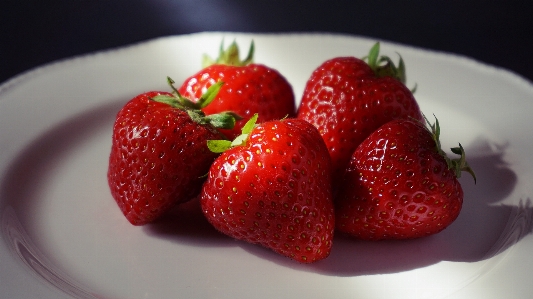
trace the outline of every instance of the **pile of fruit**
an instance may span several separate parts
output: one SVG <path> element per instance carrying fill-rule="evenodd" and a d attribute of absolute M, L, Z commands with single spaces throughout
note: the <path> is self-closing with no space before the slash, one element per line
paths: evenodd
<path fill-rule="evenodd" d="M 277 71 L 265 65 L 253 63 L 253 41 L 248 55 L 242 62 L 235 42 L 225 50 L 222 45 L 217 60 L 206 58 L 203 69 L 189 77 L 179 88 L 174 87 L 174 81 L 168 77 L 170 92 L 152 91 L 136 96 L 119 111 L 113 128 L 112 147 L 109 161 L 108 180 L 112 195 L 127 219 L 134 225 L 142 225 L 155 221 L 175 205 L 198 197 L 205 218 L 219 231 L 233 238 L 264 246 L 302 263 L 311 263 L 328 257 L 333 244 L 333 234 L 337 232 L 367 240 L 419 238 L 440 232 L 456 219 L 462 207 L 463 191 L 457 179 L 464 170 L 476 177 L 466 161 L 463 146 L 451 149 L 458 159 L 449 159 L 441 148 L 439 140 L 440 128 L 436 117 L 434 125 L 422 114 L 411 90 L 405 86 L 405 67 L 401 57 L 397 67 L 387 56 L 379 56 L 379 43 L 375 44 L 366 58 L 336 57 L 322 63 L 311 75 L 306 84 L 299 108 L 295 104 L 295 97 L 290 83 Z"/>

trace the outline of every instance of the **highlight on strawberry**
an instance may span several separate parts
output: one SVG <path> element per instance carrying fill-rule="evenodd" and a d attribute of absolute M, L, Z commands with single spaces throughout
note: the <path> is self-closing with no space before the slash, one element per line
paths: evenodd
<path fill-rule="evenodd" d="M 435 234 L 445 229 L 455 221 L 461 210 L 463 202 L 463 191 L 458 179 L 463 171 L 471 174 L 476 182 L 476 176 L 466 161 L 465 152 L 461 144 L 451 150 L 460 157 L 451 160 L 441 148 L 439 123 L 437 118 L 433 125 L 426 119 L 429 128 L 417 120 L 394 120 L 382 126 L 368 137 L 355 151 L 345 172 L 340 194 L 335 203 L 336 213 L 336 228 L 340 231 L 361 239 L 369 240 L 418 238 Z"/>
<path fill-rule="evenodd" d="M 326 258 L 330 253 L 333 241 L 334 225 L 334 210 L 330 183 L 331 163 L 327 149 L 316 128 L 307 122 L 299 119 L 289 118 L 256 124 L 257 113 L 243 127 L 242 134 L 233 141 L 209 141 L 209 146 L 213 151 L 222 153 L 214 162 L 210 169 L 202 190 L 200 200 L 202 210 L 207 219 L 217 230 L 230 237 L 266 247 L 281 255 L 288 257 L 301 263 L 310 263 Z"/>

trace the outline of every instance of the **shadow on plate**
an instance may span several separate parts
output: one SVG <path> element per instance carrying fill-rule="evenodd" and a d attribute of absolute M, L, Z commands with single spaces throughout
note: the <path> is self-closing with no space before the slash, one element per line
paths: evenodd
<path fill-rule="evenodd" d="M 476 153 L 478 156 L 469 156 L 469 162 L 476 172 L 479 181 L 476 186 L 471 177 L 467 175 L 460 179 L 465 195 L 465 201 L 460 216 L 452 225 L 439 234 L 425 238 L 412 240 L 371 242 L 356 240 L 341 234 L 336 234 L 331 255 L 326 259 L 310 265 L 302 265 L 278 255 L 263 247 L 239 241 L 235 242 L 230 238 L 218 233 L 203 216 L 197 199 L 179 206 L 171 213 L 156 223 L 145 226 L 146 233 L 152 236 L 166 238 L 176 243 L 189 245 L 228 246 L 238 246 L 261 258 L 290 268 L 321 273 L 326 275 L 347 276 L 395 273 L 428 266 L 442 261 L 463 262 L 475 262 L 487 259 L 503 252 L 532 231 L 533 210 L 529 198 L 517 206 L 497 204 L 513 192 L 517 179 L 516 175 L 504 160 L 506 146 L 498 147 L 491 146 L 488 141 L 478 140 L 467 149 L 467 153 Z"/>
<path fill-rule="evenodd" d="M 335 237 L 331 254 L 328 258 L 310 265 L 299 265 L 283 257 L 277 256 L 262 248 L 247 245 L 243 247 L 251 253 L 295 269 L 337 276 L 349 276 L 396 273 L 429 266 L 443 261 L 460 262 L 478 262 L 500 254 L 532 231 L 533 223 L 533 210 L 530 199 L 526 199 L 516 206 L 497 204 L 512 192 L 516 184 L 517 179 L 516 175 L 503 159 L 505 146 L 494 149 L 485 141 L 479 140 L 467 149 L 466 153 L 481 153 L 481 156 L 469 156 L 469 163 L 476 172 L 478 182 L 475 186 L 471 177 L 466 175 L 460 179 L 465 194 L 463 208 L 457 220 L 443 232 L 426 238 L 396 241 L 392 240 L 374 242 L 357 240 L 339 233 Z"/>
<path fill-rule="evenodd" d="M 240 242 L 236 242 L 232 239 L 218 232 L 207 220 L 202 213 L 199 200 L 197 198 L 177 206 L 154 222 L 143 226 L 144 232 L 151 237 L 162 238 L 181 245 L 196 246 L 209 246 L 213 247 L 228 246 L 238 246 Z"/>

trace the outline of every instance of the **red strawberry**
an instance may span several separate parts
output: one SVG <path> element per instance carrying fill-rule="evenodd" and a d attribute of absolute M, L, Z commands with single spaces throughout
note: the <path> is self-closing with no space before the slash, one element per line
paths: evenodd
<path fill-rule="evenodd" d="M 340 195 L 336 202 L 336 226 L 338 230 L 362 239 L 372 240 L 387 239 L 408 239 L 426 236 L 440 232 L 447 227 L 458 217 L 463 201 L 463 191 L 457 179 L 463 170 L 471 173 L 475 181 L 475 175 L 466 162 L 464 150 L 460 144 L 458 148 L 453 148 L 452 152 L 460 155 L 459 159 L 451 161 L 441 149 L 439 139 L 440 130 L 438 120 L 435 125 L 431 125 L 431 131 L 420 122 L 409 120 L 394 120 L 384 125 L 368 137 L 358 148 L 353 155 L 348 166 Z"/>
<path fill-rule="evenodd" d="M 222 153 L 213 164 L 203 187 L 200 200 L 202 209 L 209 222 L 219 231 L 231 237 L 267 247 L 280 254 L 302 263 L 310 263 L 327 257 L 330 253 L 334 229 L 334 212 L 330 182 L 330 159 L 323 141 L 315 128 L 307 122 L 297 119 L 286 119 L 266 122 L 253 127 L 254 118 L 243 127 L 243 138 L 237 138 L 233 147 Z"/>
<path fill-rule="evenodd" d="M 292 88 L 288 81 L 277 71 L 265 65 L 252 63 L 254 48 L 253 41 L 246 60 L 240 61 L 238 47 L 234 41 L 228 49 L 224 51 L 221 44 L 220 57 L 215 61 L 206 58 L 204 62 L 204 68 L 187 79 L 178 90 L 181 94 L 193 100 L 198 99 L 204 91 L 217 81 L 224 81 L 225 85 L 221 89 L 215 102 L 202 110 L 208 115 L 226 111 L 232 111 L 247 120 L 256 113 L 260 114 L 258 122 L 295 116 L 295 100 Z M 246 121 L 242 120 L 237 122 L 233 130 L 222 130 L 231 140 L 240 134 L 241 130 Z"/>
<path fill-rule="evenodd" d="M 298 110 L 297 117 L 308 121 L 318 128 L 327 146 L 332 159 L 334 175 L 334 182 L 339 182 L 351 155 L 360 143 L 370 134 L 382 125 L 394 119 L 403 118 L 413 118 L 423 121 L 419 107 L 411 91 L 404 85 L 405 79 L 405 68 L 402 58 L 397 68 L 387 56 L 379 57 L 379 42 L 371 49 L 368 59 L 368 64 L 363 60 L 353 57 L 338 57 L 326 61 L 315 70 L 307 81 L 300 106 Z"/>
<path fill-rule="evenodd" d="M 112 195 L 128 220 L 135 225 L 143 225 L 156 219 L 172 206 L 190 199 L 198 194 L 204 179 L 200 178 L 206 174 L 211 164 L 217 156 L 207 148 L 207 140 L 220 137 L 220 132 L 210 123 L 217 123 L 217 120 L 228 121 L 231 128 L 232 122 L 231 117 L 226 115 L 221 118 L 205 117 L 197 110 L 188 110 L 183 107 L 186 99 L 166 92 L 151 91 L 137 96 L 131 100 L 118 112 L 113 129 L 112 146 L 109 160 L 108 181 Z M 217 83 L 206 95 L 202 103 L 208 103 L 221 85 Z"/>

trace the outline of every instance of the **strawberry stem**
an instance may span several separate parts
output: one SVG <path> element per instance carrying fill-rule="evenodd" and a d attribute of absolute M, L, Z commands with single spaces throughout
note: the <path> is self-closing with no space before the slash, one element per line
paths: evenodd
<path fill-rule="evenodd" d="M 189 99 L 182 96 L 174 86 L 175 81 L 169 77 L 167 77 L 167 82 L 172 90 L 172 95 L 159 95 L 152 98 L 152 100 L 166 104 L 174 108 L 186 111 L 192 120 L 199 124 L 209 124 L 220 129 L 232 129 L 235 125 L 236 121 L 242 119 L 242 118 L 235 113 L 231 112 L 223 112 L 216 114 L 207 115 L 200 109 L 204 108 L 212 102 L 216 97 L 221 87 L 225 83 L 221 82 L 218 82 L 209 87 L 205 93 L 200 98 L 198 102 L 194 102 Z"/>
<path fill-rule="evenodd" d="M 219 56 L 217 59 L 213 59 L 206 55 L 203 56 L 202 67 L 206 67 L 215 64 L 219 64 L 237 66 L 245 66 L 253 63 L 253 59 L 255 48 L 254 41 L 252 40 L 247 56 L 244 60 L 240 60 L 239 54 L 239 50 L 238 46 L 234 40 L 225 51 L 224 49 L 224 40 L 222 40 L 219 51 Z"/>
<path fill-rule="evenodd" d="M 177 108 L 182 110 L 191 109 L 200 109 L 200 105 L 182 96 L 179 92 L 174 86 L 175 81 L 171 78 L 167 76 L 167 83 L 172 90 L 172 96 L 164 95 L 160 95 L 153 97 L 153 100 L 159 102 L 167 104 L 174 108 Z M 216 84 L 222 84 L 220 82 Z M 212 88 L 216 90 L 216 87 Z"/>
<path fill-rule="evenodd" d="M 397 67 L 392 60 L 387 56 L 379 56 L 380 47 L 380 43 L 376 42 L 370 50 L 368 56 L 364 57 L 363 60 L 367 60 L 367 62 L 370 67 L 374 72 L 377 77 L 384 77 L 389 76 L 395 78 L 404 84 L 406 83 L 406 75 L 405 64 L 400 54 L 398 53 L 399 58 L 399 62 Z"/>
<path fill-rule="evenodd" d="M 476 176 L 473 170 L 468 164 L 466 161 L 466 158 L 464 149 L 460 143 L 459 142 L 459 147 L 457 147 L 451 148 L 451 151 L 456 154 L 461 156 L 459 157 L 461 158 L 452 160 L 451 159 L 452 167 L 451 169 L 454 169 L 457 177 L 459 178 L 460 177 L 462 172 L 464 171 L 469 173 L 473 178 L 475 183 L 477 182 Z"/>
<path fill-rule="evenodd" d="M 257 112 L 248 120 L 241 130 L 241 134 L 232 141 L 224 140 L 208 140 L 207 145 L 210 150 L 215 153 L 221 153 L 233 147 L 240 146 L 244 146 L 256 124 L 258 116 Z"/>
<path fill-rule="evenodd" d="M 473 178 L 475 183 L 477 183 L 477 179 L 475 174 L 472 168 L 468 164 L 466 160 L 466 155 L 464 149 L 460 143 L 458 147 L 451 148 L 452 153 L 459 155 L 460 157 L 456 159 L 450 159 L 444 151 L 442 150 L 440 140 L 440 127 L 439 122 L 435 115 L 435 123 L 433 124 L 429 121 L 425 115 L 423 115 L 426 122 L 430 129 L 429 131 L 432 136 L 434 141 L 436 145 L 436 149 L 441 156 L 443 156 L 447 164 L 448 168 L 453 171 L 457 178 L 460 178 L 463 171 L 469 173 Z"/>
<path fill-rule="evenodd" d="M 226 112 L 222 112 L 215 114 L 208 115 L 204 117 L 206 121 L 212 125 L 217 128 L 228 129 L 232 129 L 235 125 L 237 120 L 241 120 L 243 118 L 241 117 L 235 113 L 230 111 L 224 111 Z"/>

